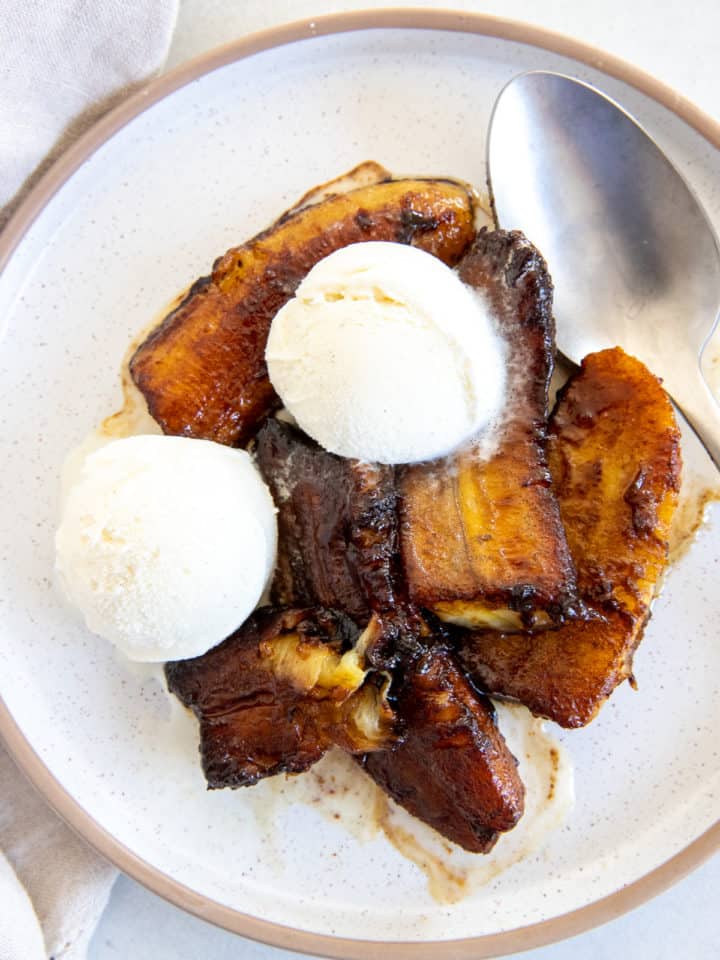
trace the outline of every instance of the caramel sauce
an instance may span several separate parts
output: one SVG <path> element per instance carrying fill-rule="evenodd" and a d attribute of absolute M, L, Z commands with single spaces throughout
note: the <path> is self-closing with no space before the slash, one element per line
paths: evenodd
<path fill-rule="evenodd" d="M 407 826 L 395 820 L 398 813 L 403 814 L 388 797 L 378 790 L 375 816 L 378 824 L 389 841 L 401 855 L 415 864 L 426 875 L 428 891 L 435 901 L 440 904 L 450 904 L 458 902 L 467 895 L 470 878 L 470 869 L 454 869 L 449 865 L 453 849 L 449 843 L 438 836 L 440 851 L 432 850 L 430 842 L 421 840 L 415 821 Z"/>
<path fill-rule="evenodd" d="M 689 550 L 707 519 L 708 509 L 711 504 L 720 501 L 720 485 L 711 486 L 704 484 L 696 478 L 688 478 L 683 482 L 680 500 L 674 517 L 669 540 L 669 563 L 673 564 L 679 561 Z"/>
<path fill-rule="evenodd" d="M 551 747 L 548 753 L 550 759 L 551 769 L 551 773 L 549 779 L 547 798 L 548 802 L 552 800 L 555 794 L 560 760 L 559 752 L 555 747 Z"/>
<path fill-rule="evenodd" d="M 76 481 L 86 457 L 113 440 L 123 439 L 131 436 L 162 433 L 160 427 L 150 415 L 144 398 L 133 382 L 129 370 L 129 360 L 138 346 L 161 321 L 185 296 L 185 291 L 169 302 L 147 326 L 136 334 L 127 349 L 121 363 L 120 374 L 121 387 L 123 400 L 120 409 L 107 416 L 74 448 L 67 454 L 61 470 L 61 488 L 60 499 L 62 504 L 69 489 Z"/>
<path fill-rule="evenodd" d="M 691 475 L 684 467 L 678 506 L 674 517 L 669 539 L 669 563 L 674 564 L 684 557 L 692 545 L 707 520 L 709 508 L 712 503 L 720 502 L 720 481 L 708 482 L 707 476 Z M 705 351 L 706 355 L 703 359 L 704 372 L 708 386 L 717 401 L 720 402 L 720 330 L 716 330 Z"/>
<path fill-rule="evenodd" d="M 379 795 L 374 814 L 387 839 L 401 855 L 412 862 L 425 874 L 428 892 L 437 903 L 450 905 L 472 895 L 515 864 L 539 851 L 553 831 L 563 823 L 573 802 L 573 776 L 569 757 L 545 730 L 543 721 L 534 718 L 521 705 L 497 703 L 498 724 L 520 766 L 520 773 L 526 787 L 526 812 L 513 831 L 500 836 L 494 848 L 483 856 L 468 853 L 445 839 L 425 824 L 415 819 L 383 794 Z"/>
<path fill-rule="evenodd" d="M 189 287 L 170 300 L 147 325 L 135 335 L 127 349 L 121 363 L 120 376 L 123 401 L 120 409 L 102 420 L 97 430 L 98 435 L 111 439 L 119 439 L 139 434 L 152 433 L 161 433 L 160 429 L 155 420 L 150 417 L 145 399 L 132 380 L 129 369 L 129 361 L 139 346 L 162 322 L 168 314 L 178 306 L 187 295 Z"/>
<path fill-rule="evenodd" d="M 520 773 L 526 785 L 526 813 L 514 830 L 501 836 L 491 853 L 480 856 L 466 851 L 450 842 L 427 825 L 413 817 L 391 799 L 366 775 L 351 757 L 337 749 L 332 750 L 309 770 L 299 776 L 278 776 L 263 781 L 243 793 L 243 805 L 251 810 L 263 839 L 263 846 L 267 859 L 280 872 L 283 868 L 283 854 L 279 844 L 278 823 L 287 809 L 294 804 L 307 805 L 329 822 L 349 833 L 362 845 L 384 837 L 401 856 L 413 863 L 425 877 L 429 894 L 438 904 L 449 905 L 471 896 L 511 866 L 537 852 L 551 833 L 563 823 L 573 801 L 573 781 L 570 761 L 563 748 L 546 733 L 543 722 L 534 718 L 520 705 L 496 704 L 500 727 L 520 765 Z"/>

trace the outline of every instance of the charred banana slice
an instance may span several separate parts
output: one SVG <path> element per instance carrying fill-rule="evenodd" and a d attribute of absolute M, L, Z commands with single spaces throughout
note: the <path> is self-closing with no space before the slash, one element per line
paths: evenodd
<path fill-rule="evenodd" d="M 475 692 L 460 671 L 448 649 L 440 645 L 433 647 L 409 666 L 400 682 L 395 702 L 398 715 L 405 728 L 404 737 L 394 748 L 366 755 L 361 762 L 365 771 L 398 803 L 449 839 L 472 852 L 485 853 L 491 849 L 500 833 L 513 829 L 524 811 L 524 787 L 517 771 L 517 762 L 510 752 L 495 722 L 494 708 L 489 700 Z"/>
<path fill-rule="evenodd" d="M 258 465 L 271 490 L 278 512 L 279 543 L 277 568 L 272 588 L 273 602 L 284 605 L 318 605 L 343 611 L 360 624 L 367 623 L 373 610 L 392 610 L 396 604 L 393 569 L 397 547 L 396 500 L 392 467 L 358 462 L 330 454 L 296 428 L 271 418 L 261 429 L 257 437 L 256 456 Z"/>
<path fill-rule="evenodd" d="M 199 718 L 202 764 L 209 788 L 249 786 L 266 777 L 282 772 L 295 773 L 306 770 L 334 744 L 356 754 L 383 748 L 394 741 L 395 717 L 386 700 L 388 678 L 377 673 L 370 677 L 365 662 L 365 648 L 374 638 L 374 624 L 359 637 L 357 628 L 341 615 L 322 610 L 274 610 L 266 607 L 257 611 L 235 634 L 201 657 L 166 664 L 168 688 Z"/>
<path fill-rule="evenodd" d="M 633 654 L 639 644 L 657 584 L 667 561 L 667 537 L 677 503 L 681 468 L 680 437 L 672 406 L 659 381 L 638 361 L 617 348 L 587 356 L 579 373 L 567 383 L 551 421 L 548 457 L 568 539 L 577 567 L 580 592 L 594 618 L 535 635 L 475 633 L 463 638 L 458 652 L 463 665 L 480 688 L 524 702 L 534 713 L 545 716 L 568 728 L 588 724 L 618 684 L 632 675 Z"/>
<path fill-rule="evenodd" d="M 545 457 L 547 396 L 554 358 L 554 325 L 552 317 L 552 284 L 543 258 L 520 232 L 482 231 L 459 267 L 460 278 L 488 300 L 507 348 L 508 379 L 506 404 L 495 433 L 495 448 L 489 455 L 478 441 L 441 460 L 404 467 L 398 471 L 402 559 L 411 600 L 457 625 L 505 630 L 547 627 L 579 614 L 575 573 Z"/>
<path fill-rule="evenodd" d="M 458 261 L 474 237 L 474 202 L 467 187 L 449 180 L 415 179 L 387 180 L 344 192 L 313 192 L 267 230 L 216 260 L 211 274 L 198 280 L 181 303 L 139 347 L 129 362 L 132 378 L 144 396 L 150 412 L 166 433 L 208 439 L 231 445 L 242 445 L 254 436 L 265 417 L 280 404 L 267 376 L 264 354 L 269 327 L 274 315 L 292 296 L 301 280 L 318 261 L 341 247 L 360 241 L 381 240 L 412 244 L 430 252 L 452 266 Z"/>

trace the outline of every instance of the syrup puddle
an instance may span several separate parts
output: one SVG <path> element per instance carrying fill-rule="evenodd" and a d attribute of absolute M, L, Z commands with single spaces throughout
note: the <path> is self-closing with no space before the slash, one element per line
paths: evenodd
<path fill-rule="evenodd" d="M 492 851 L 485 855 L 472 854 L 449 842 L 426 825 L 416 820 L 388 798 L 380 793 L 378 822 L 387 838 L 400 853 L 415 864 L 426 876 L 430 895 L 440 904 L 454 904 L 489 883 L 513 865 L 539 851 L 553 832 L 563 824 L 574 803 L 574 781 L 572 764 L 568 754 L 555 739 L 546 732 L 544 722 L 535 718 L 521 705 L 496 703 L 498 725 L 519 764 L 519 771 L 526 788 L 525 813 L 516 827 L 507 834 L 501 835 Z"/>
<path fill-rule="evenodd" d="M 259 829 L 270 841 L 268 853 L 278 873 L 283 869 L 282 855 L 272 841 L 280 814 L 290 805 L 303 804 L 311 807 L 327 820 L 342 827 L 360 843 L 367 843 L 383 835 L 403 857 L 412 862 L 425 875 L 428 891 L 436 902 L 446 905 L 456 903 L 475 892 L 513 865 L 539 851 L 554 830 L 560 827 L 568 815 L 574 800 L 573 769 L 568 754 L 545 730 L 544 722 L 536 719 L 521 705 L 496 703 L 499 726 L 519 764 L 519 770 L 526 787 L 525 814 L 513 831 L 501 836 L 492 851 L 485 855 L 472 854 L 453 844 L 413 817 L 386 795 L 349 756 L 335 749 L 307 772 L 297 776 L 271 778 L 256 785 L 243 794 L 243 805 L 252 811 Z"/>
<path fill-rule="evenodd" d="M 686 463 L 683 469 L 682 482 L 678 506 L 674 517 L 669 539 L 669 561 L 670 567 L 683 558 L 690 548 L 707 520 L 708 509 L 712 503 L 720 502 L 720 476 L 712 469 L 713 481 L 709 483 L 707 470 L 701 474 L 696 467 L 691 473 Z M 706 348 L 702 363 L 703 371 L 707 384 L 716 401 L 720 402 L 720 327 L 715 333 Z"/>
<path fill-rule="evenodd" d="M 673 521 L 669 541 L 669 566 L 674 565 L 688 552 L 706 521 L 709 507 L 712 503 L 720 502 L 720 484 L 710 485 L 696 476 L 686 476 L 683 480 L 679 502 Z"/>
<path fill-rule="evenodd" d="M 111 441 L 137 435 L 162 434 L 161 428 L 150 415 L 144 398 L 133 382 L 129 370 L 129 361 L 135 351 L 151 331 L 155 329 L 168 313 L 178 305 L 185 296 L 184 292 L 172 299 L 146 327 L 136 335 L 128 347 L 121 363 L 120 376 L 123 401 L 121 408 L 108 416 L 75 447 L 68 453 L 61 468 L 60 485 L 60 504 L 64 503 L 68 491 L 77 480 L 85 458 Z"/>

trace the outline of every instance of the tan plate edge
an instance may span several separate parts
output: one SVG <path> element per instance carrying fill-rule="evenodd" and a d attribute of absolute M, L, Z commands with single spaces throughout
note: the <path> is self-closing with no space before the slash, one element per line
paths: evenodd
<path fill-rule="evenodd" d="M 119 868 L 158 895 L 201 918 L 239 934 L 275 946 L 343 960 L 470 960 L 481 960 L 545 945 L 580 933 L 620 916 L 665 890 L 707 860 L 720 846 L 720 822 L 712 827 L 676 855 L 635 882 L 598 901 L 550 920 L 505 932 L 462 940 L 416 943 L 351 940 L 297 930 L 246 915 L 196 894 L 139 858 L 104 829 L 66 791 L 33 750 L 0 697 L 0 735 L 22 770 L 66 822 Z M 193 80 L 224 65 L 262 51 L 312 37 L 376 28 L 426 29 L 483 35 L 535 46 L 588 65 L 634 87 L 667 108 L 720 150 L 720 124 L 666 85 L 620 59 L 574 39 L 534 26 L 488 15 L 438 10 L 408 8 L 349 12 L 308 19 L 255 33 L 200 56 L 152 81 L 108 113 L 63 154 L 33 188 L 0 234 L 0 271 L 4 266 L 39 213 L 68 178 L 113 134 L 154 103 Z"/>
<path fill-rule="evenodd" d="M 602 899 L 556 918 L 505 932 L 460 940 L 417 942 L 387 942 L 350 939 L 310 933 L 259 919 L 209 900 L 167 876 L 134 854 L 97 823 L 54 777 L 27 741 L 4 703 L 0 698 L 0 735 L 22 770 L 68 824 L 120 869 L 153 892 L 200 918 L 246 937 L 281 948 L 345 960 L 469 960 L 482 960 L 543 946 L 581 933 L 618 917 L 664 891 L 706 861 L 720 846 L 720 823 L 716 824 L 676 855 L 637 881 Z"/>

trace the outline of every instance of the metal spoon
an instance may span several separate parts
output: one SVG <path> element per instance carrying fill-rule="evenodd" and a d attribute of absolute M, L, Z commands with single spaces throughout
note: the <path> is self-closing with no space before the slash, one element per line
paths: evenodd
<path fill-rule="evenodd" d="M 589 352 L 617 345 L 639 358 L 659 377 L 693 427 L 720 470 L 720 407 L 710 392 L 700 369 L 701 354 L 716 325 L 720 303 L 720 249 L 709 220 L 685 181 L 645 131 L 618 104 L 588 84 L 551 72 L 533 72 L 516 77 L 503 89 L 495 105 L 490 124 L 488 155 L 489 180 L 499 226 L 521 229 L 546 257 L 554 280 L 558 348 L 577 364 Z"/>

